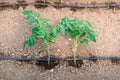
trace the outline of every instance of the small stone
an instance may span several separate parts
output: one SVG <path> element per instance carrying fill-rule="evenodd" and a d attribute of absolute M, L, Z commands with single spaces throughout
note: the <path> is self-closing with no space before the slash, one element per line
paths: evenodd
<path fill-rule="evenodd" d="M 2 44 L 1 42 L 1 46 L 4 46 L 3 42 Z"/>
<path fill-rule="evenodd" d="M 16 65 L 17 67 L 22 65 L 22 62 L 17 62 Z"/>
<path fill-rule="evenodd" d="M 55 70 L 51 69 L 50 72 L 53 72 Z"/>
<path fill-rule="evenodd" d="M 71 38 L 69 38 L 69 41 L 71 41 Z"/>
<path fill-rule="evenodd" d="M 58 49 L 56 50 L 59 52 L 62 50 Z"/>
<path fill-rule="evenodd" d="M 13 56 L 15 56 L 14 52 L 12 55 Z"/>
<path fill-rule="evenodd" d="M 23 54 L 23 57 L 27 57 L 27 54 Z"/>

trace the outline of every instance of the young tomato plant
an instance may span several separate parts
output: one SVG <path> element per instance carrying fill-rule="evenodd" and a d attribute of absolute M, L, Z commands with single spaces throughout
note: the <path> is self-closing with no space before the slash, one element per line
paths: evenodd
<path fill-rule="evenodd" d="M 66 32 L 70 37 L 71 37 L 74 43 L 73 50 L 72 48 L 74 59 L 74 63 L 76 66 L 76 56 L 77 48 L 79 44 L 82 45 L 87 45 L 88 46 L 89 45 L 89 41 L 97 42 L 96 41 L 96 33 L 92 28 L 92 26 L 90 22 L 88 21 L 81 20 L 75 19 L 70 19 L 66 16 L 67 17 L 64 17 L 60 23 L 58 25 L 58 29 L 59 29 L 61 34 L 64 36 Z"/>
<path fill-rule="evenodd" d="M 39 13 L 37 12 L 33 12 L 30 10 L 25 10 L 22 12 L 23 16 L 24 14 L 27 20 L 27 24 L 29 25 L 33 24 L 31 32 L 31 34 L 28 39 L 24 42 L 24 49 L 26 46 L 27 45 L 31 47 L 33 47 L 35 44 L 35 40 L 41 39 L 44 43 L 44 47 L 48 54 L 48 65 L 50 61 L 50 47 L 53 42 L 54 44 L 54 38 L 56 35 L 57 34 L 51 32 L 51 30 L 50 32 L 48 28 L 52 27 L 49 25 L 51 24 L 48 24 L 49 19 L 43 18 L 41 18 Z"/>

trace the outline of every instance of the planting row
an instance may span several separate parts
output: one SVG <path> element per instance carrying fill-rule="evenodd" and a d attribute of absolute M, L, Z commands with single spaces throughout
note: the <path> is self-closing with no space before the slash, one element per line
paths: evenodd
<path fill-rule="evenodd" d="M 16 3 L 23 3 L 27 2 L 28 3 L 34 2 L 38 2 L 42 3 L 40 2 L 45 3 L 58 3 L 62 4 L 60 3 L 71 4 L 77 4 L 75 3 L 82 4 L 92 4 L 95 3 L 93 4 L 103 3 L 101 4 L 110 3 L 120 3 L 120 1 L 118 0 L 113 0 L 115 1 L 111 0 L 103 0 L 105 1 L 101 0 L 103 1 L 99 0 L 100 1 L 96 0 L 68 0 L 70 1 L 66 0 L 0 0 L 0 3 L 13 3 L 11 4 Z"/>
<path fill-rule="evenodd" d="M 77 47 L 80 45 L 87 45 L 87 46 L 89 45 L 89 41 L 97 42 L 96 41 L 96 37 L 97 31 L 93 30 L 92 24 L 89 21 L 85 20 L 87 21 L 76 19 L 70 19 L 66 16 L 59 22 L 54 25 L 51 25 L 48 23 L 50 20 L 51 19 L 41 18 L 39 13 L 37 12 L 33 12 L 30 10 L 25 10 L 22 12 L 23 16 L 24 14 L 27 20 L 27 24 L 30 25 L 32 24 L 31 33 L 31 34 L 27 40 L 25 41 L 23 49 L 24 48 L 25 50 L 26 45 L 31 46 L 29 47 L 34 47 L 35 43 L 36 40 L 40 39 L 42 40 L 44 44 L 44 48 L 48 54 L 48 65 L 50 61 L 50 49 L 53 43 L 54 45 L 55 43 L 55 38 L 59 38 L 58 36 L 59 32 L 62 36 L 64 36 L 68 35 L 73 41 L 74 42 L 72 51 L 73 51 L 74 60 L 74 64 L 76 64 L 76 55 Z"/>

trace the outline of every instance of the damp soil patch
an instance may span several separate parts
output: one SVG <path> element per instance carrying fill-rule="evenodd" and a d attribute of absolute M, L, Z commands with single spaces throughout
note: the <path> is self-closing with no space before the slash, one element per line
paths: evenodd
<path fill-rule="evenodd" d="M 111 62 L 113 65 L 119 65 L 120 64 L 120 60 L 116 59 L 112 59 Z"/>
<path fill-rule="evenodd" d="M 18 2 L 18 4 L 12 4 L 4 3 L 0 3 L 0 11 L 6 10 L 7 9 L 11 9 L 18 10 L 20 6 L 21 7 L 24 9 L 26 8 L 27 4 L 21 4 L 25 2 Z"/>
<path fill-rule="evenodd" d="M 44 61 L 36 61 L 35 65 L 36 64 L 38 66 L 48 70 L 55 68 L 58 64 L 59 65 L 60 62 L 56 60 L 50 60 L 49 65 L 47 60 L 43 60 Z M 51 58 L 54 58 L 56 56 L 51 55 Z M 46 58 L 47 59 L 48 56 L 45 56 L 41 58 Z"/>
<path fill-rule="evenodd" d="M 24 1 L 18 1 L 18 4 L 21 4 L 17 6 L 24 8 L 23 9 L 27 8 L 25 7 L 29 5 Z"/>
<path fill-rule="evenodd" d="M 50 3 L 46 1 L 45 3 L 42 1 L 36 1 L 34 6 L 36 7 L 34 8 L 47 8 Z"/>
<path fill-rule="evenodd" d="M 67 61 L 69 65 L 70 66 L 78 68 L 82 67 L 83 63 L 84 65 L 83 60 L 77 60 L 75 65 L 74 61 Z"/>

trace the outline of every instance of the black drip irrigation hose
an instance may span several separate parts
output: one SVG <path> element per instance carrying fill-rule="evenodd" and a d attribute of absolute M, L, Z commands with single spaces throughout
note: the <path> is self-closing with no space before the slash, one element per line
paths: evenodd
<path fill-rule="evenodd" d="M 58 7 L 62 7 L 75 8 L 103 8 L 116 7 L 120 7 L 120 4 L 75 4 L 77 5 L 73 4 L 55 4 L 41 3 L 18 3 L 14 4 L 0 4 L 0 7 L 9 7 L 20 6 L 29 5 L 42 6 L 47 6 Z"/>
<path fill-rule="evenodd" d="M 25 61 L 48 61 L 48 58 L 24 58 L 10 57 L 0 57 L 0 60 L 12 60 Z M 84 57 L 82 58 L 76 58 L 76 60 L 120 60 L 120 57 Z M 50 58 L 50 61 L 73 61 L 75 59 L 71 58 Z"/>

